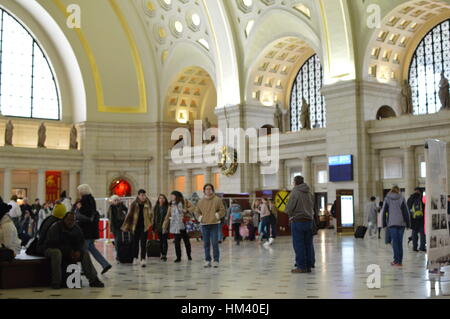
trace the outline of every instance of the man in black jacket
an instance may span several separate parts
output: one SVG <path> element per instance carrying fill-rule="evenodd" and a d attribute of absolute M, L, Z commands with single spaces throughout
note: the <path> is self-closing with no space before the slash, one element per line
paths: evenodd
<path fill-rule="evenodd" d="M 426 248 L 425 243 L 426 240 L 424 228 L 424 220 L 425 206 L 422 200 L 422 193 L 420 188 L 416 188 L 414 193 L 410 196 L 407 202 L 408 209 L 410 213 L 411 219 L 412 236 L 413 246 L 413 250 L 417 252 L 418 250 L 418 238 L 420 233 L 420 251 L 426 252 Z"/>
<path fill-rule="evenodd" d="M 70 212 L 65 215 L 62 221 L 57 222 L 49 229 L 45 244 L 45 255 L 51 259 L 52 277 L 52 288 L 57 289 L 61 288 L 62 280 L 62 271 L 66 271 L 67 265 L 74 264 L 81 262 L 83 272 L 88 279 L 91 287 L 104 287 L 104 285 L 99 279 L 88 253 L 84 248 L 84 241 L 83 234 L 80 228 L 76 223 L 74 212 Z"/>

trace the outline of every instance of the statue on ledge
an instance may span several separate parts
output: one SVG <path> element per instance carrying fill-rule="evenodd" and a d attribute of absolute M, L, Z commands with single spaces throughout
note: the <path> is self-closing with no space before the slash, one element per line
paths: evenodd
<path fill-rule="evenodd" d="M 12 146 L 13 133 L 14 127 L 10 119 L 6 125 L 5 130 L 5 146 Z"/>
<path fill-rule="evenodd" d="M 46 128 L 44 123 L 43 121 L 39 127 L 38 132 L 38 148 L 45 148 L 46 134 Z"/>
<path fill-rule="evenodd" d="M 76 125 L 73 125 L 70 132 L 70 149 L 78 149 L 77 134 L 77 130 L 75 126 Z"/>
<path fill-rule="evenodd" d="M 311 129 L 310 112 L 310 107 L 309 105 L 303 97 L 302 99 L 302 104 L 300 118 L 300 122 L 303 130 L 304 129 L 309 130 Z"/>
<path fill-rule="evenodd" d="M 412 96 L 412 92 L 411 87 L 408 81 L 406 79 L 403 86 L 402 87 L 401 95 L 402 93 L 402 110 L 403 114 L 411 114 L 413 113 Z"/>
<path fill-rule="evenodd" d="M 280 133 L 284 132 L 283 127 L 283 113 L 280 108 L 278 102 L 276 105 L 275 115 L 274 113 L 275 119 L 275 127 L 278 128 Z"/>
<path fill-rule="evenodd" d="M 450 104 L 449 87 L 449 83 L 447 78 L 445 76 L 443 71 L 441 74 L 441 78 L 439 88 L 439 96 L 441 104 L 441 110 L 446 109 L 450 109 Z"/>

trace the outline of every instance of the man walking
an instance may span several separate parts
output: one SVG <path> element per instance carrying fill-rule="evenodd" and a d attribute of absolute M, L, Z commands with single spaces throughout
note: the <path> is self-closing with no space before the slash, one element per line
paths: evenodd
<path fill-rule="evenodd" d="M 294 188 L 290 194 L 287 206 L 285 211 L 288 215 L 291 226 L 293 245 L 296 257 L 296 268 L 292 270 L 292 273 L 310 273 L 313 265 L 313 229 L 314 207 L 314 199 L 312 194 L 308 185 L 304 183 L 304 179 L 301 175 L 294 178 Z"/>
<path fill-rule="evenodd" d="M 419 234 L 420 236 L 420 251 L 426 252 L 426 248 L 425 243 L 426 240 L 424 228 L 424 220 L 425 206 L 422 200 L 422 193 L 420 188 L 415 188 L 415 192 L 410 196 L 407 202 L 408 209 L 410 213 L 412 233 L 413 249 L 416 252 L 418 252 L 418 246 Z"/>

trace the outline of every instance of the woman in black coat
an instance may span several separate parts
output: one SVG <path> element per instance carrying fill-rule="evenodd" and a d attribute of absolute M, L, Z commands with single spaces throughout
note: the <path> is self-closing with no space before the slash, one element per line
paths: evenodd
<path fill-rule="evenodd" d="M 154 208 L 154 216 L 153 231 L 157 234 L 160 241 L 161 249 L 161 261 L 167 261 L 168 241 L 168 234 L 163 232 L 163 228 L 162 226 L 168 211 L 169 204 L 166 195 L 160 194 L 158 198 L 157 202 Z"/>
<path fill-rule="evenodd" d="M 96 208 L 96 203 L 94 198 L 92 195 L 92 191 L 89 185 L 85 184 L 78 186 L 78 190 L 80 201 L 76 204 L 77 218 L 78 223 L 84 234 L 86 248 L 92 255 L 97 262 L 103 267 L 102 275 L 112 268 L 112 266 L 95 247 L 95 240 L 99 238 L 99 215 Z"/>

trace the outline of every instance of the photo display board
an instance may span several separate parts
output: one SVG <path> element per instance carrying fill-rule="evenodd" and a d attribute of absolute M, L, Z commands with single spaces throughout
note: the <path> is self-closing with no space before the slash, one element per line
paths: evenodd
<path fill-rule="evenodd" d="M 425 154 L 426 158 L 426 210 L 425 214 L 426 222 L 426 233 L 428 261 L 428 269 L 435 269 L 447 265 L 450 260 L 450 240 L 447 210 L 448 201 L 447 200 L 448 192 L 446 143 L 438 140 L 428 140 Z"/>

